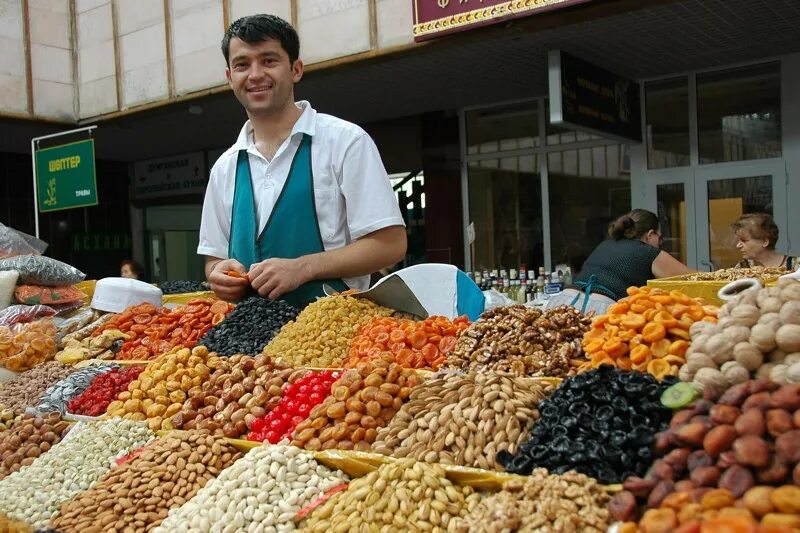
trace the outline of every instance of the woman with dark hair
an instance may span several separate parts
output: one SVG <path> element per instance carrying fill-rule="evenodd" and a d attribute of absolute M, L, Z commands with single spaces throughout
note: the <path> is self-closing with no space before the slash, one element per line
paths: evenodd
<path fill-rule="evenodd" d="M 798 268 L 798 258 L 776 252 L 775 248 L 779 235 L 779 230 L 771 215 L 764 213 L 749 213 L 741 216 L 732 226 L 738 240 L 736 247 L 741 251 L 743 258 L 735 267 L 752 267 L 757 266 L 781 268 L 781 267 L 791 270 Z"/>
<path fill-rule="evenodd" d="M 120 266 L 120 276 L 124 278 L 136 279 L 140 279 L 142 276 L 142 269 L 139 264 L 132 260 L 128 259 L 123 261 Z"/>
<path fill-rule="evenodd" d="M 583 313 L 594 311 L 598 314 L 604 313 L 609 306 L 627 295 L 626 289 L 631 286 L 644 286 L 649 279 L 669 277 L 694 272 L 661 248 L 663 241 L 659 229 L 659 221 L 655 214 L 643 209 L 635 209 L 629 213 L 618 218 L 609 226 L 608 233 L 609 238 L 599 244 L 587 259 L 575 280 L 574 287 L 565 290 L 551 298 L 547 305 L 548 308 L 566 304 L 578 307 Z"/>

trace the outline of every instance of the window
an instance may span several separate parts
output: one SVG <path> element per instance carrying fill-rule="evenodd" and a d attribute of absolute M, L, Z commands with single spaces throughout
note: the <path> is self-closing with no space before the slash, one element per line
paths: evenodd
<path fill-rule="evenodd" d="M 657 169 L 685 166 L 690 165 L 689 102 L 688 77 L 652 82 L 645 84 L 646 133 L 648 168 Z"/>
<path fill-rule="evenodd" d="M 766 64 L 714 72 L 697 76 L 698 123 L 698 138 L 699 160 L 701 164 L 781 157 L 781 134 L 780 67 L 779 63 Z"/>
<path fill-rule="evenodd" d="M 577 274 L 590 253 L 606 236 L 608 224 L 615 218 L 629 211 L 631 207 L 630 184 L 630 175 L 621 171 L 625 145 L 611 145 L 551 152 L 547 155 L 550 215 L 550 230 L 553 266 L 563 264 L 570 266 L 573 273 Z"/>
<path fill-rule="evenodd" d="M 471 268 L 489 270 L 502 267 L 515 267 L 520 264 L 533 265 L 544 265 L 541 207 L 542 203 L 540 175 L 538 169 L 538 154 L 499 158 L 471 162 L 468 166 L 470 222 L 474 223 L 476 236 Z"/>
<path fill-rule="evenodd" d="M 536 147 L 540 145 L 538 129 L 538 101 L 521 103 L 466 112 L 467 155 L 492 153 Z"/>

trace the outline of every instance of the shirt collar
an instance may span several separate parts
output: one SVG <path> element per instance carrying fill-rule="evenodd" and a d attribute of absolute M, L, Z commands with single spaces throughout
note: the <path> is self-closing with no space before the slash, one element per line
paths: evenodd
<path fill-rule="evenodd" d="M 313 109 L 308 101 L 300 101 L 295 104 L 303 111 L 301 115 L 295 123 L 292 129 L 291 136 L 300 133 L 307 134 L 311 136 L 315 136 L 316 111 Z M 249 119 L 244 125 L 238 137 L 236 142 L 232 148 L 236 150 L 245 150 L 254 145 L 253 134 L 253 128 Z"/>

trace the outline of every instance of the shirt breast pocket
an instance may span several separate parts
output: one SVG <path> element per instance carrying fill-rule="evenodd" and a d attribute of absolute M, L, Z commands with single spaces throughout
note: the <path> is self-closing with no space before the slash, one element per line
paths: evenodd
<path fill-rule="evenodd" d="M 329 242 L 333 241 L 336 234 L 341 223 L 340 219 L 342 211 L 342 203 L 343 199 L 340 194 L 338 188 L 315 188 L 314 193 L 318 224 L 323 241 Z"/>

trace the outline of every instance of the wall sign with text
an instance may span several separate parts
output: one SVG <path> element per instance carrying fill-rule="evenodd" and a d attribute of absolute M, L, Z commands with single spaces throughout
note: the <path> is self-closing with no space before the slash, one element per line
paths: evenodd
<path fill-rule="evenodd" d="M 134 177 L 133 196 L 136 200 L 198 194 L 204 194 L 207 183 L 207 178 L 205 160 L 203 152 L 193 152 L 191 153 L 137 162 L 134 165 Z"/>
<path fill-rule="evenodd" d="M 413 32 L 415 41 L 421 41 L 447 34 L 505 21 L 587 2 L 592 0 L 412 0 L 414 21 Z"/>
<path fill-rule="evenodd" d="M 37 197 L 39 212 L 46 212 L 97 205 L 98 201 L 97 196 L 94 144 L 93 138 L 81 141 L 35 150 Z"/>
<path fill-rule="evenodd" d="M 642 142 L 640 95 L 640 84 L 636 81 L 630 80 L 564 52 L 556 50 L 549 53 L 549 78 L 550 122 L 555 125 L 588 132 L 605 137 L 625 141 Z"/>

